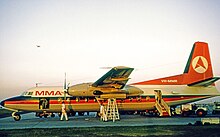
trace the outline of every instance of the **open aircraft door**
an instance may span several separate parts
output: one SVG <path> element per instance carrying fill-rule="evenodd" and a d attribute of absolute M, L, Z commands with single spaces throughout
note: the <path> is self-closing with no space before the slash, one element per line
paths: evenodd
<path fill-rule="evenodd" d="M 47 98 L 39 98 L 39 108 L 40 110 L 49 109 L 50 106 L 49 101 L 51 99 Z"/>

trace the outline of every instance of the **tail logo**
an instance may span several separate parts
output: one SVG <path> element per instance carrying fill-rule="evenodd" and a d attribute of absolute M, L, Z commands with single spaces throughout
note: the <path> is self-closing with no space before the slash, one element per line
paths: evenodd
<path fill-rule="evenodd" d="M 198 73 L 205 73 L 207 71 L 208 67 L 208 63 L 206 58 L 202 56 L 198 56 L 194 58 L 192 62 L 192 66 L 194 70 Z"/>

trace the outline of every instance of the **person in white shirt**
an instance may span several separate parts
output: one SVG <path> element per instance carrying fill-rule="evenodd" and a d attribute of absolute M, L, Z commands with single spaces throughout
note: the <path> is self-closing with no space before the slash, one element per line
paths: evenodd
<path fill-rule="evenodd" d="M 63 120 L 63 116 L 65 116 L 66 121 L 68 121 L 67 112 L 66 114 L 66 109 L 64 101 L 62 103 L 61 113 L 62 112 L 60 120 L 62 121 Z"/>
<path fill-rule="evenodd" d="M 107 118 L 104 106 L 102 103 L 100 107 L 100 112 L 101 120 L 103 121 L 107 121 Z"/>

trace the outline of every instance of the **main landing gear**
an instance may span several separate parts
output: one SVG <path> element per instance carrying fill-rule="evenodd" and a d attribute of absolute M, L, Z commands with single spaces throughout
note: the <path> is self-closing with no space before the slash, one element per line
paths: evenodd
<path fill-rule="evenodd" d="M 55 114 L 51 113 L 43 112 L 36 112 L 35 116 L 41 118 L 43 117 L 46 118 L 49 116 L 53 118 L 54 116 L 55 118 Z"/>

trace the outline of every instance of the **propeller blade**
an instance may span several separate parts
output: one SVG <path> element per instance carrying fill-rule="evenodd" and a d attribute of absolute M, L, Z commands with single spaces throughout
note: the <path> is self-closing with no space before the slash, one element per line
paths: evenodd
<path fill-rule="evenodd" d="M 67 90 L 66 83 L 66 71 L 65 73 L 64 86 L 64 100 L 66 100 L 66 94 Z"/>

